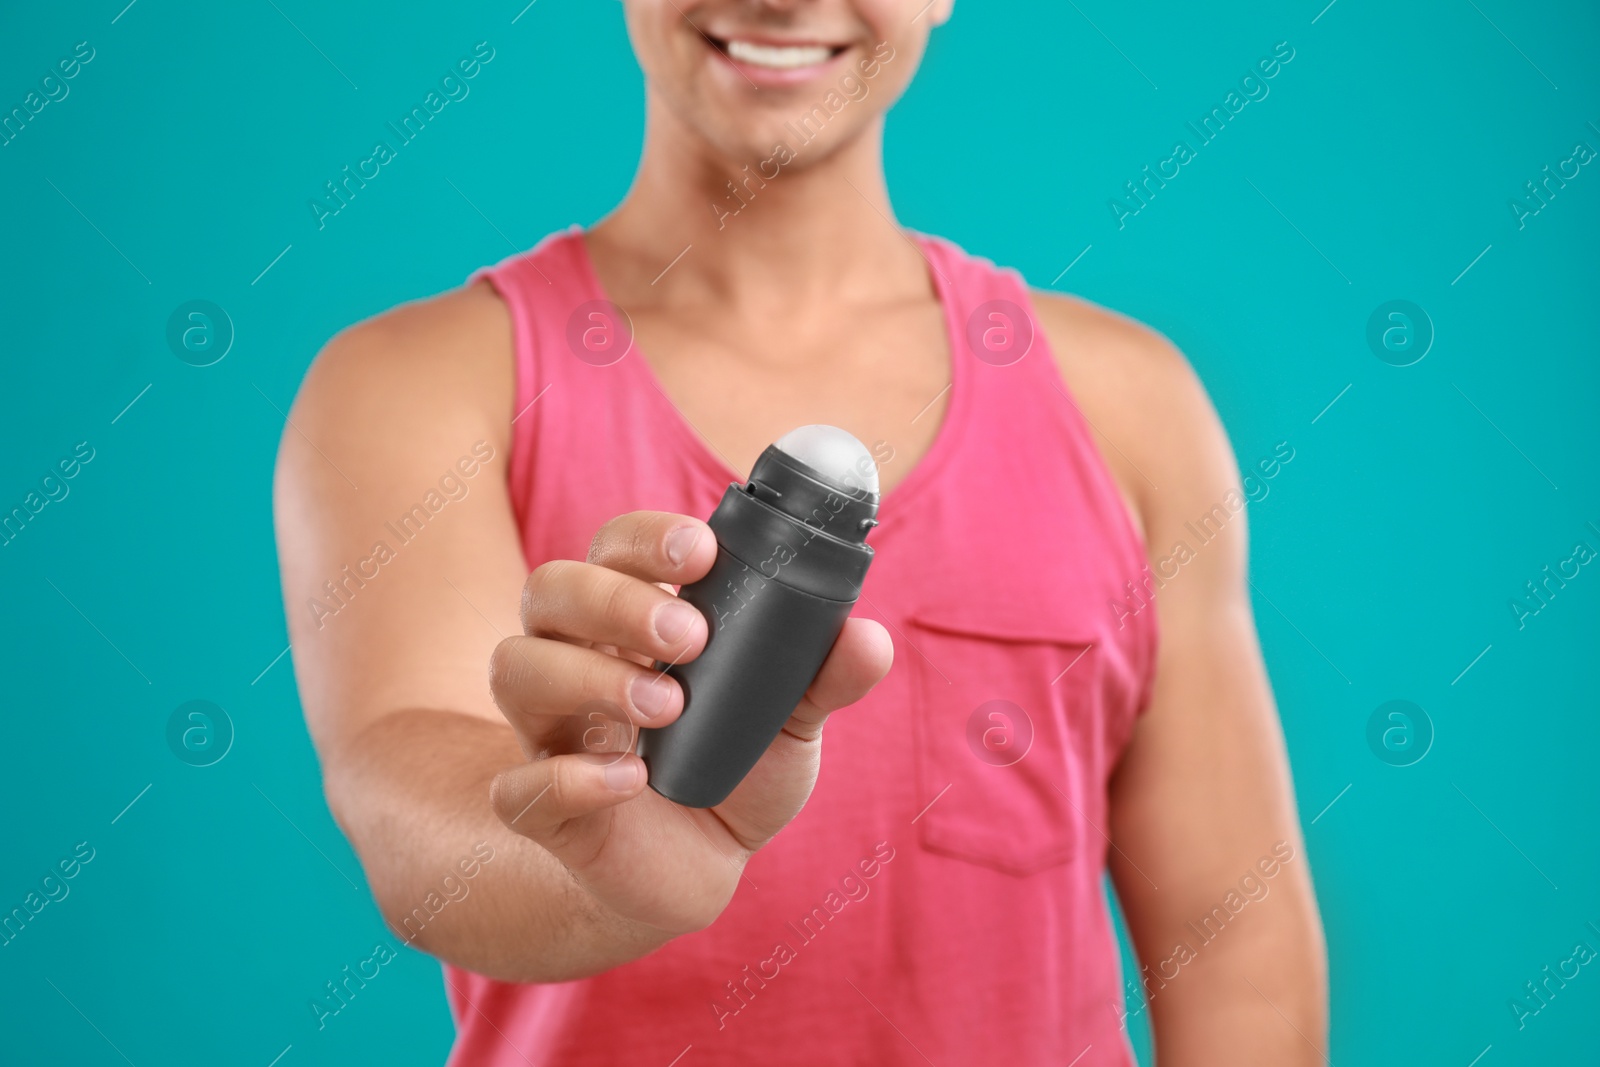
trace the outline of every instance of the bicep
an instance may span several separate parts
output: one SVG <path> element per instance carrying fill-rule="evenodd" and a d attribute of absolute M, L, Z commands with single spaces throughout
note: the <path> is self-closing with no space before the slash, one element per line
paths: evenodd
<path fill-rule="evenodd" d="M 1205 913 L 1267 856 L 1286 847 L 1300 855 L 1300 839 L 1282 740 L 1248 605 L 1240 593 L 1186 609 L 1173 605 L 1161 614 L 1163 638 L 1153 699 L 1138 726 L 1111 785 L 1111 835 L 1121 852 L 1112 852 L 1112 872 L 1133 926 L 1164 930 Z"/>
<path fill-rule="evenodd" d="M 487 295 L 468 291 L 424 307 L 406 309 L 337 337 L 314 364 L 291 413 L 279 453 L 274 506 L 284 595 L 295 668 L 309 725 L 325 761 L 334 747 L 391 711 L 422 708 L 445 709 L 503 722 L 489 695 L 486 664 L 499 638 L 519 632 L 518 597 L 525 570 L 507 485 L 509 454 L 509 337 Z"/>

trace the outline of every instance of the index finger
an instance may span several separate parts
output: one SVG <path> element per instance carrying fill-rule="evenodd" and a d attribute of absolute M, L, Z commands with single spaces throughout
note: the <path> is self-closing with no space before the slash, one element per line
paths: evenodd
<path fill-rule="evenodd" d="M 704 522 L 689 516 L 665 512 L 637 511 L 615 517 L 603 525 L 592 541 L 585 561 L 649 582 L 683 585 L 698 580 L 709 571 L 716 558 L 716 542 L 710 527 Z"/>

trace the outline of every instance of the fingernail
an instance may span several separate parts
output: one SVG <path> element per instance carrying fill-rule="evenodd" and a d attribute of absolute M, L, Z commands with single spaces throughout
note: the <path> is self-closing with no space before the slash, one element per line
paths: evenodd
<path fill-rule="evenodd" d="M 604 779 L 607 786 L 614 791 L 623 792 L 631 790 L 638 783 L 640 766 L 637 761 L 625 758 L 607 766 L 604 771 Z"/>
<path fill-rule="evenodd" d="M 631 683 L 630 696 L 634 707 L 646 718 L 653 719 L 666 710 L 670 699 L 670 683 L 663 680 L 659 675 L 652 678 L 638 677 Z"/>
<path fill-rule="evenodd" d="M 694 526 L 684 526 L 676 529 L 667 535 L 665 545 L 667 556 L 673 565 L 681 565 L 693 551 L 701 535 L 701 528 Z"/>
<path fill-rule="evenodd" d="M 658 610 L 655 617 L 655 630 L 661 639 L 670 644 L 675 644 L 686 637 L 699 615 L 696 609 L 681 601 L 674 600 Z"/>

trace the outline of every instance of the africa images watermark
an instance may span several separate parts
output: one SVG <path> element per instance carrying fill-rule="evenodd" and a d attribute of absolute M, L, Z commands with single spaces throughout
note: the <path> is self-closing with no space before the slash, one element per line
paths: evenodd
<path fill-rule="evenodd" d="M 1190 921 L 1185 924 L 1195 939 L 1177 941 L 1167 957 L 1142 967 L 1144 998 L 1147 1003 L 1155 998 L 1157 992 L 1181 975 L 1183 967 L 1197 959 L 1201 950 L 1218 938 L 1249 904 L 1264 901 L 1270 893 L 1270 881 L 1296 858 L 1295 848 L 1284 840 L 1273 843 L 1269 855 L 1263 856 L 1238 879 L 1236 886 L 1229 889 L 1222 900 L 1196 922 Z M 1129 1014 L 1124 1007 L 1119 1012 L 1119 1018 L 1124 1025 Z M 1126 981 L 1129 993 L 1134 992 L 1133 980 Z"/>
<path fill-rule="evenodd" d="M 470 855 L 460 859 L 450 873 L 443 877 L 438 888 L 427 893 L 421 903 L 400 919 L 395 929 L 405 944 L 410 946 L 428 925 L 451 904 L 463 901 L 470 893 L 470 883 L 496 855 L 494 847 L 486 841 L 479 841 Z M 309 1006 L 320 1030 L 325 1029 L 327 1020 L 341 1013 L 367 984 L 379 976 L 382 967 L 398 958 L 398 953 L 391 944 L 381 941 L 374 945 L 372 953 L 353 966 L 345 964 L 338 979 L 325 982 L 325 991 L 309 1001 Z"/>
<path fill-rule="evenodd" d="M 1246 475 L 1239 489 L 1229 489 L 1222 499 L 1196 520 L 1185 522 L 1184 527 L 1195 541 L 1194 545 L 1180 538 L 1167 554 L 1144 568 L 1137 585 L 1132 580 L 1124 583 L 1124 601 L 1109 600 L 1108 604 L 1120 630 L 1132 619 L 1152 604 L 1158 592 L 1178 576 L 1182 567 L 1198 558 L 1198 551 L 1216 539 L 1231 520 L 1245 509 L 1247 500 L 1256 503 L 1266 499 L 1271 490 L 1269 483 L 1295 456 L 1295 450 L 1286 440 L 1275 445 L 1272 455 L 1258 460 L 1251 473 Z"/>
<path fill-rule="evenodd" d="M 307 201 L 319 231 L 325 228 L 327 219 L 340 213 L 366 184 L 380 175 L 383 167 L 398 157 L 399 149 L 411 143 L 450 103 L 464 101 L 470 93 L 468 82 L 479 74 L 482 68 L 495 58 L 495 49 L 483 40 L 475 45 L 471 54 L 462 58 L 440 78 L 438 90 L 428 90 L 420 105 L 415 105 L 396 123 L 391 121 L 386 124 L 394 136 L 394 145 L 387 138 L 375 142 L 370 155 L 352 167 L 345 163 L 337 181 L 329 180 L 324 183 L 325 194 Z"/>
<path fill-rule="evenodd" d="M 1525 592 L 1510 599 L 1508 604 L 1519 631 L 1525 628 L 1529 619 L 1540 614 L 1569 582 L 1579 577 L 1582 568 L 1600 554 L 1586 539 L 1576 539 L 1569 555 L 1558 559 L 1554 565 L 1546 564 L 1540 570 L 1538 583 L 1531 579 L 1525 582 Z M 1600 534 L 1591 522 L 1590 529 Z"/>
<path fill-rule="evenodd" d="M 38 890 L 28 890 L 21 904 L 0 918 L 0 947 L 7 947 L 18 937 L 26 926 L 44 911 L 49 904 L 65 900 L 71 890 L 69 883 L 96 855 L 96 851 L 87 840 L 76 844 L 72 854 L 61 859 L 41 877 Z"/>
<path fill-rule="evenodd" d="M 843 74 L 835 88 L 828 91 L 819 103 L 798 117 L 784 124 L 784 128 L 795 138 L 794 148 L 785 141 L 779 141 L 774 147 L 771 155 L 757 164 L 753 174 L 750 163 L 742 168 L 740 181 L 729 180 L 725 183 L 730 193 L 721 202 L 711 201 L 710 207 L 720 230 L 726 227 L 728 219 L 738 215 L 770 181 L 777 179 L 785 166 L 797 159 L 803 149 L 821 135 L 825 126 L 851 103 L 858 103 L 870 94 L 869 84 L 895 56 L 894 48 L 885 41 L 875 46 L 872 56 L 858 61 L 859 78 L 853 73 Z"/>
<path fill-rule="evenodd" d="M 1212 142 L 1250 103 L 1264 100 L 1270 92 L 1269 83 L 1297 54 L 1287 40 L 1274 44 L 1271 55 L 1261 58 L 1239 81 L 1239 91 L 1229 90 L 1219 106 L 1215 106 L 1197 122 L 1189 121 L 1186 126 L 1194 134 L 1195 144 L 1186 139 L 1175 142 L 1168 157 L 1157 162 L 1153 169 L 1148 163 L 1142 168 L 1140 179 L 1125 182 L 1124 198 L 1112 197 L 1106 202 L 1119 231 L 1124 229 L 1127 219 L 1142 212 L 1166 184 L 1180 175 L 1183 167 L 1198 157 L 1198 150 Z"/>
<path fill-rule="evenodd" d="M 12 107 L 8 112 L 0 116 L 0 147 L 8 147 L 48 105 L 65 100 L 71 91 L 70 80 L 76 77 L 96 56 L 96 51 L 86 39 L 75 44 L 71 55 L 58 60 L 54 68 L 40 78 L 38 90 L 28 90 L 20 105 Z"/>
<path fill-rule="evenodd" d="M 1541 1013 L 1567 984 L 1581 975 L 1582 969 L 1600 955 L 1586 939 L 1575 942 L 1569 956 L 1557 962 L 1554 968 L 1549 964 L 1542 965 L 1538 982 L 1531 980 L 1525 981 L 1523 992 L 1508 1000 L 1508 1006 L 1519 1031 L 1526 1028 L 1527 1020 Z M 1591 922 L 1587 924 L 1590 931 L 1600 935 L 1600 929 Z"/>
<path fill-rule="evenodd" d="M 307 607 L 318 629 L 322 629 L 328 617 L 336 615 L 351 604 L 361 589 L 381 574 L 381 568 L 398 557 L 399 550 L 418 538 L 429 522 L 438 516 L 449 503 L 464 500 L 470 492 L 469 480 L 496 457 L 493 446 L 481 440 L 472 444 L 470 455 L 463 456 L 438 479 L 437 488 L 429 488 L 421 500 L 396 519 L 384 522 L 384 528 L 395 540 L 394 548 L 384 539 L 376 540 L 365 557 L 343 567 L 336 578 L 323 583 L 323 596 L 307 597 Z"/>
<path fill-rule="evenodd" d="M 1584 166 L 1596 158 L 1597 150 L 1587 141 L 1576 141 L 1566 159 L 1559 160 L 1553 167 L 1548 164 L 1543 166 L 1537 184 L 1532 180 L 1524 181 L 1524 192 L 1508 200 L 1508 206 L 1517 223 L 1518 230 L 1526 229 L 1526 220 L 1537 215 L 1555 199 L 1559 190 L 1565 188 L 1568 182 L 1579 177 Z"/>
<path fill-rule="evenodd" d="M 20 535 L 23 529 L 51 503 L 63 501 L 72 490 L 68 483 L 80 473 L 81 469 L 95 458 L 95 449 L 86 441 L 80 441 L 74 447 L 72 454 L 59 459 L 54 468 L 48 468 L 40 480 L 38 490 L 29 489 L 19 505 L 0 515 L 0 546 L 7 546 Z"/>
<path fill-rule="evenodd" d="M 869 884 L 896 855 L 895 849 L 885 840 L 874 845 L 872 854 L 861 859 L 839 879 L 839 889 L 830 889 L 818 904 L 796 922 L 785 923 L 787 932 L 784 939 L 777 940 L 768 957 L 753 965 L 746 965 L 736 979 L 724 982 L 725 994 L 708 1002 L 718 1030 L 725 1029 L 729 1020 L 751 1005 L 760 991 L 781 975 L 782 969 L 798 959 L 800 950 L 818 938 L 849 904 L 863 902 L 872 890 Z"/>

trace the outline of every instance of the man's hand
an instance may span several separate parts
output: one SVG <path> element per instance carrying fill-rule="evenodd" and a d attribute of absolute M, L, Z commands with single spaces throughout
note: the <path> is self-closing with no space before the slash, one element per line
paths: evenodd
<path fill-rule="evenodd" d="M 683 711 L 681 686 L 651 664 L 688 662 L 703 651 L 708 633 L 705 617 L 669 590 L 705 576 L 717 556 L 714 536 L 703 522 L 681 515 L 639 511 L 610 520 L 593 540 L 586 562 L 554 561 L 538 567 L 524 585 L 522 609 L 523 636 L 504 639 L 492 655 L 490 688 L 531 762 L 502 772 L 492 783 L 493 808 L 507 826 L 553 853 L 600 905 L 624 919 L 656 928 L 669 936 L 705 927 L 726 907 L 748 857 L 795 817 L 810 794 L 819 769 L 821 731 L 827 716 L 863 696 L 889 671 L 893 645 L 882 625 L 863 619 L 849 619 L 814 683 L 762 759 L 724 803 L 706 810 L 681 807 L 646 788 L 646 768 L 633 751 L 638 729 L 666 726 Z"/>

